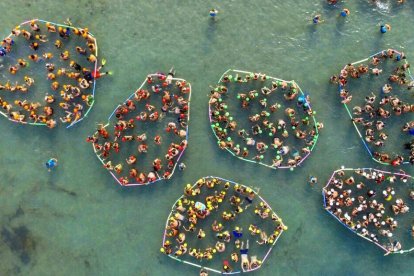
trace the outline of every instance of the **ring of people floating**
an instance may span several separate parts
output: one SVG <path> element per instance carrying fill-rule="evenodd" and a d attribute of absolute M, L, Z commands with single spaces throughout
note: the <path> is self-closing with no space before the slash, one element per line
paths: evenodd
<path fill-rule="evenodd" d="M 10 35 L 3 40 L 0 48 L 1 66 L 4 73 L 0 79 L 0 88 L 3 92 L 0 97 L 1 115 L 14 122 L 33 125 L 40 125 L 53 128 L 59 123 L 66 124 L 68 128 L 79 122 L 86 116 L 93 106 L 96 80 L 100 75 L 98 67 L 98 48 L 96 40 L 87 28 L 79 28 L 37 19 L 24 22 L 13 29 Z"/>
<path fill-rule="evenodd" d="M 414 178 L 402 171 L 395 173 L 368 168 L 358 169 L 347 169 L 343 168 L 334 172 L 327 184 L 323 189 L 324 208 L 342 224 L 350 230 L 366 240 L 375 244 L 385 251 L 386 254 L 395 253 L 407 253 L 414 250 L 414 228 L 413 217 L 409 215 L 409 210 L 414 208 L 414 189 L 411 183 Z"/>
<path fill-rule="evenodd" d="M 167 74 L 159 73 L 149 75 L 139 88 L 120 105 L 119 104 L 109 117 L 107 125 L 99 124 L 96 132 L 86 140 L 92 143 L 95 154 L 104 166 L 120 185 L 127 186 L 146 185 L 164 179 L 171 178 L 183 153 L 187 147 L 188 135 L 188 124 L 190 116 L 191 85 L 186 80 L 174 77 L 174 70 Z"/>
<path fill-rule="evenodd" d="M 252 188 L 219 177 L 210 176 L 199 179 L 194 185 L 187 184 L 184 190 L 184 194 L 174 204 L 166 222 L 161 251 L 175 260 L 217 273 L 230 274 L 253 271 L 259 269 L 269 255 L 280 236 L 287 228 L 265 200 L 256 193 Z"/>
<path fill-rule="evenodd" d="M 250 162 L 255 162 L 270 168 L 293 168 L 300 165 L 310 154 L 317 142 L 319 135 L 319 130 L 323 127 L 322 123 L 317 122 L 314 116 L 316 112 L 311 107 L 309 94 L 303 92 L 295 81 L 287 81 L 262 74 L 230 69 L 223 74 L 217 85 L 211 88 L 211 96 L 209 102 L 209 117 L 212 130 L 218 141 L 218 146 L 240 159 Z"/>
<path fill-rule="evenodd" d="M 339 76 L 332 76 L 330 81 L 339 84 L 339 94 L 353 124 L 366 149 L 374 160 L 382 164 L 389 164 L 395 166 L 403 164 L 414 164 L 414 122 L 412 115 L 414 111 L 414 105 L 412 101 L 414 83 L 414 79 L 410 71 L 410 65 L 407 61 L 405 54 L 393 49 L 388 49 L 377 53 L 365 59 L 346 65 L 341 71 Z M 369 82 L 369 90 L 362 86 L 362 81 Z M 387 80 L 381 80 L 381 76 L 386 76 Z M 388 147 L 397 146 L 399 148 L 386 148 Z M 387 70 L 389 66 L 393 70 Z"/>

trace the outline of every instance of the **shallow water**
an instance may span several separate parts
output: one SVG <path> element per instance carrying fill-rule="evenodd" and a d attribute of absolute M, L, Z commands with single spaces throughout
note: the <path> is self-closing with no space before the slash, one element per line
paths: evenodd
<path fill-rule="evenodd" d="M 35 17 L 61 23 L 69 15 L 75 26 L 87 26 L 97 39 L 101 56 L 107 59 L 106 67 L 115 73 L 113 77 L 103 78 L 97 84 L 97 102 L 87 119 L 70 129 L 60 128 L 51 131 L 43 128 L 22 126 L 3 120 L 1 124 L 0 169 L 2 176 L 0 190 L 1 209 L 0 222 L 0 272 L 4 275 L 166 275 L 197 275 L 198 269 L 180 264 L 159 253 L 164 225 L 172 204 L 181 194 L 185 184 L 194 182 L 202 176 L 215 175 L 259 188 L 260 193 L 290 228 L 283 234 L 263 267 L 253 275 L 321 275 L 337 274 L 350 275 L 407 274 L 414 269 L 413 254 L 383 257 L 382 251 L 354 235 L 333 219 L 322 207 L 321 189 L 333 170 L 341 166 L 388 168 L 373 162 L 363 147 L 337 97 L 336 88 L 328 83 L 329 76 L 338 72 L 344 64 L 361 59 L 388 47 L 404 50 L 410 62 L 414 59 L 414 48 L 412 32 L 414 3 L 408 0 L 403 9 L 390 4 L 390 10 L 374 7 L 366 1 L 348 0 L 345 6 L 351 10 L 349 18 L 338 18 L 339 8 L 327 6 L 324 1 L 301 0 L 296 6 L 290 1 L 173 1 L 82 1 L 53 4 L 49 1 L 5 0 L 0 2 L 2 13 L 1 35 L 6 36 L 14 25 Z M 261 72 L 287 80 L 295 79 L 302 88 L 310 93 L 317 116 L 325 125 L 313 154 L 295 172 L 270 170 L 265 167 L 241 161 L 218 149 L 208 122 L 208 85 L 216 83 L 222 72 L 230 68 Z M 161 70 L 167 71 L 174 64 L 179 76 L 193 83 L 189 145 L 183 159 L 188 168 L 183 172 L 177 171 L 172 180 L 146 187 L 122 188 L 102 169 L 85 137 L 94 131 L 96 122 L 105 122 L 117 103 L 121 102 L 137 88 L 147 74 Z M 43 163 L 53 155 L 59 159 L 59 168 L 48 174 Z M 314 13 L 321 13 L 326 22 L 318 26 L 308 23 Z M 305 182 L 310 174 L 319 176 L 319 185 L 311 189 Z M 391 23 L 392 31 L 382 36 L 378 31 L 381 22 Z M 212 6 L 221 11 L 216 21 L 210 20 L 207 13 Z M 414 173 L 408 166 L 406 172 Z"/>

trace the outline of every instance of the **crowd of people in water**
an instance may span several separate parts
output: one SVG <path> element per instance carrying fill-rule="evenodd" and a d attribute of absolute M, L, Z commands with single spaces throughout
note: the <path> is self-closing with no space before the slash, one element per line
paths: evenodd
<path fill-rule="evenodd" d="M 403 220 L 405 219 L 411 222 L 412 218 L 407 218 L 406 214 L 410 211 L 409 205 L 413 206 L 414 196 L 414 189 L 408 188 L 401 193 L 402 188 L 407 181 L 412 181 L 411 177 L 400 170 L 399 174 L 393 174 L 370 169 L 358 169 L 354 170 L 337 170 L 324 190 L 325 208 L 336 217 L 345 225 L 353 231 L 378 245 L 386 251 L 390 253 L 400 251 L 404 249 L 401 243 L 401 238 L 396 233 L 401 226 Z M 412 222 L 409 231 L 414 240 L 414 225 Z M 405 235 L 406 231 L 402 229 Z"/>
<path fill-rule="evenodd" d="M 352 121 L 362 129 L 361 134 L 367 144 L 371 146 L 371 152 L 374 158 L 382 162 L 397 166 L 405 162 L 409 162 L 414 165 L 414 140 L 411 135 L 414 135 L 414 120 L 406 120 L 401 127 L 401 131 L 398 137 L 408 137 L 407 141 L 403 146 L 407 154 L 400 153 L 393 156 L 389 153 L 383 152 L 382 148 L 385 146 L 388 138 L 387 132 L 385 131 L 390 118 L 394 116 L 402 117 L 414 113 L 414 104 L 400 98 L 409 92 L 404 91 L 399 93 L 398 89 L 403 88 L 409 91 L 414 87 L 414 82 L 409 73 L 410 64 L 405 61 L 405 54 L 391 49 L 387 49 L 372 57 L 369 64 L 362 63 L 356 64 L 349 64 L 344 67 L 338 76 L 335 75 L 331 77 L 331 82 L 339 84 L 340 92 L 341 102 L 347 105 L 351 104 L 353 97 L 352 93 L 348 89 L 348 80 L 353 79 L 361 79 L 365 75 L 371 75 L 374 82 L 383 72 L 382 65 L 387 62 L 394 61 L 396 66 L 392 73 L 388 77 L 386 83 L 382 84 L 380 91 L 371 91 L 364 99 L 364 103 L 353 105 L 352 110 L 353 116 Z"/>
<path fill-rule="evenodd" d="M 289 82 L 272 78 L 260 73 L 253 73 L 243 74 L 235 73 L 234 76 L 230 74 L 224 75 L 219 84 L 212 88 L 210 102 L 210 121 L 214 132 L 219 140 L 218 144 L 221 149 L 226 149 L 239 158 L 253 160 L 257 162 L 266 163 L 273 168 L 286 167 L 292 168 L 297 166 L 305 156 L 309 154 L 317 139 L 319 131 L 323 126 L 322 122 L 317 124 L 313 117 L 315 112 L 311 109 L 309 95 L 301 92 L 295 82 Z M 243 113 L 249 114 L 248 120 L 242 121 Z"/>
<path fill-rule="evenodd" d="M 269 205 L 260 199 L 252 189 L 240 184 L 231 183 L 223 179 L 212 177 L 207 177 L 198 180 L 195 185 L 188 184 L 184 189 L 184 194 L 175 204 L 166 224 L 165 234 L 161 252 L 185 260 L 195 260 L 199 263 L 211 263 L 214 258 L 219 258 L 222 267 L 217 270 L 227 273 L 240 270 L 234 267 L 239 265 L 244 273 L 261 267 L 263 259 L 259 259 L 258 253 L 265 253 L 269 251 L 283 231 L 287 229 L 280 218 L 272 211 Z M 252 253 L 252 249 L 257 249 L 258 252 Z M 248 218 L 242 220 L 241 217 Z"/>
<path fill-rule="evenodd" d="M 116 108 L 111 121 L 112 125 L 99 124 L 95 134 L 88 137 L 86 141 L 91 142 L 100 160 L 104 162 L 104 167 L 114 173 L 121 185 L 139 184 L 148 184 L 160 179 L 166 179 L 170 178 L 182 153 L 187 146 L 187 126 L 189 118 L 189 96 L 191 92 L 191 85 L 184 80 L 174 78 L 175 72 L 172 68 L 168 74 L 160 73 L 148 75 L 144 84 L 127 100 Z M 166 148 L 163 157 L 154 155 Z M 156 133 L 152 138 L 148 132 L 150 128 Z M 151 159 L 150 164 L 145 164 L 142 159 Z M 121 151 L 123 147 L 127 149 L 126 156 Z M 179 169 L 184 169 L 186 165 L 182 164 Z M 148 157 L 153 155 L 154 159 Z"/>
<path fill-rule="evenodd" d="M 10 120 L 21 123 L 42 124 L 53 129 L 59 121 L 65 124 L 72 124 L 80 119 L 93 103 L 93 80 L 111 72 L 100 73 L 99 71 L 104 65 L 104 59 L 101 67 L 97 68 L 97 46 L 95 38 L 89 33 L 88 28 L 77 28 L 69 26 L 65 27 L 48 22 L 44 23 L 36 19 L 13 28 L 11 35 L 1 41 L 0 54 L 3 58 L 2 66 L 7 70 L 6 79 L 0 80 L 0 90 L 4 91 L 0 100 L 0 104 L 2 108 L 2 114 L 7 116 Z M 38 83 L 43 81 L 38 72 L 45 72 L 45 78 L 50 82 L 49 91 L 43 95 L 32 95 L 39 92 Z M 30 53 L 25 56 L 17 50 Z M 16 81 L 10 81 L 12 77 Z"/>

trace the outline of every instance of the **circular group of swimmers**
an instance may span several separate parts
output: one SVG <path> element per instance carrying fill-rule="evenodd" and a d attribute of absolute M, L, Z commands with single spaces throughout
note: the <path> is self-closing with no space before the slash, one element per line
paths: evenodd
<path fill-rule="evenodd" d="M 396 189 L 403 185 L 411 178 L 402 171 L 398 174 L 390 174 L 380 171 L 360 169 L 350 171 L 340 170 L 335 173 L 328 184 L 324 189 L 325 205 L 326 209 L 339 219 L 341 222 L 358 234 L 372 241 L 388 252 L 396 252 L 402 250 L 402 246 L 395 232 L 401 223 L 400 218 L 410 210 L 409 206 L 414 199 L 414 190 L 408 190 L 406 194 L 397 194 Z M 409 230 L 413 239 L 414 237 L 414 224 L 412 224 Z M 403 200 L 404 197 L 408 198 Z"/>
<path fill-rule="evenodd" d="M 218 144 L 221 149 L 226 149 L 239 158 L 252 160 L 263 163 L 269 163 L 271 167 L 295 167 L 302 161 L 303 157 L 309 154 L 316 141 L 319 129 L 323 127 L 322 123 L 316 123 L 313 119 L 314 113 L 311 108 L 308 94 L 303 94 L 294 82 L 288 82 L 267 77 L 265 74 L 255 73 L 242 75 L 238 73 L 234 76 L 229 74 L 224 76 L 218 85 L 211 90 L 210 107 L 210 116 L 213 130 L 219 140 Z M 235 114 L 241 112 L 249 114 L 248 120 L 244 121 L 239 120 L 242 115 Z M 238 103 L 232 102 L 234 98 Z"/>
<path fill-rule="evenodd" d="M 228 273 L 233 271 L 233 266 L 240 262 L 241 269 L 245 272 L 256 269 L 261 266 L 262 262 L 256 255 L 249 256 L 253 247 L 266 247 L 270 249 L 283 231 L 287 229 L 280 218 L 276 215 L 266 203 L 258 198 L 253 190 L 243 185 L 231 183 L 225 180 L 213 177 L 198 179 L 195 185 L 188 184 L 184 189 L 184 194 L 176 203 L 168 219 L 165 231 L 165 237 L 161 252 L 178 258 L 182 258 L 187 255 L 199 261 L 209 261 L 219 255 L 222 262 L 221 271 Z M 246 225 L 239 224 L 241 217 L 251 215 L 257 222 L 242 220 Z M 257 241 L 251 244 L 253 238 Z"/>
<path fill-rule="evenodd" d="M 82 29 L 69 26 L 65 27 L 48 22 L 44 23 L 36 20 L 32 20 L 13 29 L 10 35 L 1 42 L 0 55 L 3 59 L 3 64 L 8 63 L 8 77 L 17 80 L 13 82 L 9 79 L 0 83 L 0 90 L 4 90 L 4 98 L 0 98 L 0 104 L 2 108 L 2 113 L 8 116 L 10 120 L 23 123 L 44 124 L 50 128 L 54 128 L 57 123 L 55 118 L 59 117 L 56 113 L 58 108 L 62 111 L 59 118 L 62 123 L 72 124 L 80 119 L 93 102 L 93 81 L 104 74 L 109 74 L 109 71 L 101 74 L 99 70 L 103 67 L 96 68 L 97 58 L 96 39 L 89 33 L 87 28 Z M 42 67 L 47 79 L 51 83 L 49 92 L 35 100 L 36 96 L 27 95 L 34 90 L 39 80 L 32 73 L 31 66 Z M 18 50 L 23 49 L 27 46 L 28 56 L 21 56 Z M 13 97 L 14 101 L 9 99 Z"/>
<path fill-rule="evenodd" d="M 168 179 L 172 174 L 180 155 L 187 146 L 187 127 L 189 111 L 189 104 L 188 99 L 191 91 L 189 83 L 184 80 L 174 80 L 174 69 L 167 74 L 159 73 L 147 76 L 146 83 L 148 89 L 140 88 L 125 102 L 116 108 L 114 113 L 115 121 L 113 126 L 108 127 L 103 125 L 99 125 L 97 131 L 94 135 L 87 138 L 87 142 L 92 142 L 98 156 L 104 163 L 105 168 L 114 172 L 121 185 L 136 184 L 147 184 L 163 178 Z M 144 168 L 147 164 L 142 161 L 147 156 L 163 150 L 168 146 L 164 156 L 155 156 L 151 161 L 152 169 Z M 151 125 L 156 125 L 156 133 L 153 138 L 144 130 L 149 129 Z M 134 149 L 126 157 L 120 152 L 121 148 Z M 158 127 L 161 122 L 165 124 L 165 128 Z M 186 165 L 182 164 L 179 169 L 184 169 Z M 165 118 L 171 119 L 165 123 Z"/>
<path fill-rule="evenodd" d="M 394 60 L 398 65 L 388 78 L 387 83 L 383 84 L 378 96 L 376 95 L 377 91 L 371 92 L 371 94 L 365 97 L 363 105 L 355 105 L 352 110 L 354 115 L 352 121 L 363 128 L 362 134 L 366 142 L 376 149 L 371 151 L 374 158 L 382 162 L 397 166 L 407 161 L 414 165 L 414 141 L 411 137 L 414 133 L 414 120 L 406 121 L 401 128 L 401 135 L 410 136 L 410 141 L 403 145 L 408 153 L 406 156 L 399 154 L 391 157 L 390 154 L 382 152 L 381 148 L 385 145 L 389 135 L 385 131 L 385 129 L 390 117 L 411 114 L 414 112 L 414 104 L 401 100 L 395 92 L 396 86 L 404 87 L 409 90 L 414 86 L 414 82 L 410 78 L 408 70 L 410 66 L 405 60 L 405 54 L 390 49 L 373 56 L 369 65 L 361 63 L 358 65 L 349 64 L 342 69 L 339 77 L 335 75 L 331 77 L 331 81 L 335 83 L 339 83 L 341 102 L 345 104 L 350 104 L 352 100 L 353 96 L 347 89 L 348 79 L 358 79 L 365 75 L 370 74 L 375 77 L 382 74 L 381 64 L 387 61 Z"/>

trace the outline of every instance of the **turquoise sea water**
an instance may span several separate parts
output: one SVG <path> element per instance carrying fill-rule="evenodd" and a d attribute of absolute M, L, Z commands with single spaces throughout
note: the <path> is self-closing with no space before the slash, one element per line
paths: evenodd
<path fill-rule="evenodd" d="M 328 84 L 328 79 L 348 62 L 356 61 L 385 48 L 391 47 L 403 50 L 410 61 L 414 60 L 413 14 L 414 3 L 409 1 L 402 7 L 390 5 L 389 9 L 378 9 L 368 1 L 349 0 L 338 6 L 350 9 L 352 14 L 346 19 L 337 17 L 341 8 L 328 6 L 322 1 L 160 1 L 68 1 L 59 3 L 50 1 L 5 0 L 0 2 L 2 14 L 0 33 L 5 37 L 15 25 L 33 17 L 62 23 L 69 16 L 75 26 L 87 26 L 98 40 L 100 56 L 107 58 L 107 68 L 115 72 L 114 76 L 100 79 L 97 86 L 97 102 L 87 119 L 69 130 L 62 128 L 53 130 L 17 125 L 5 120 L 0 124 L 0 175 L 0 275 L 167 275 L 197 275 L 198 269 L 178 263 L 159 253 L 164 225 L 172 204 L 182 193 L 185 184 L 194 182 L 202 176 L 215 175 L 259 188 L 262 195 L 290 228 L 283 235 L 262 268 L 251 275 L 355 275 L 410 274 L 414 267 L 413 254 L 384 257 L 377 247 L 358 238 L 333 219 L 322 207 L 321 189 L 333 170 L 342 166 L 387 168 L 373 162 L 363 147 L 338 100 L 335 87 Z M 216 82 L 222 73 L 229 68 L 261 72 L 284 79 L 295 79 L 302 88 L 310 93 L 317 116 L 325 125 L 313 154 L 295 171 L 277 171 L 238 160 L 218 148 L 208 123 L 208 86 Z M 122 188 L 103 170 L 85 138 L 95 130 L 95 123 L 105 121 L 110 112 L 139 86 L 147 74 L 161 70 L 166 71 L 174 64 L 178 75 L 193 84 L 189 144 L 183 159 L 188 168 L 183 172 L 177 171 L 172 180 L 146 187 Z M 59 158 L 59 167 L 50 174 L 44 167 L 44 163 L 51 155 Z M 321 13 L 326 21 L 317 27 L 309 23 L 314 13 Z M 312 189 L 306 182 L 310 174 L 318 175 L 320 184 Z M 379 32 L 380 23 L 391 23 L 392 31 L 382 36 Z M 210 20 L 208 12 L 213 6 L 220 11 L 217 21 Z M 412 175 L 412 167 L 405 170 Z"/>

